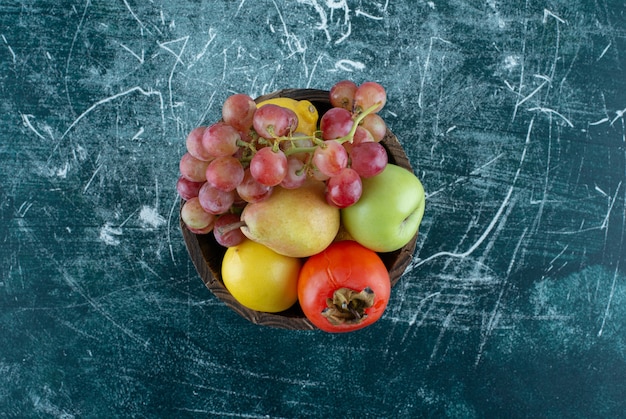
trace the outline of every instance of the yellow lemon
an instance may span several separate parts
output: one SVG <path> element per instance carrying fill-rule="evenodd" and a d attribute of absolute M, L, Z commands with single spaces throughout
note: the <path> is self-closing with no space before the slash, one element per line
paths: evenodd
<path fill-rule="evenodd" d="M 289 309 L 297 300 L 297 281 L 302 263 L 300 259 L 281 255 L 263 245 L 248 239 L 238 245 L 228 248 L 223 259 L 221 272 L 224 284 L 233 297 L 242 305 L 253 310 L 273 313 Z"/>
<path fill-rule="evenodd" d="M 299 101 L 294 99 L 282 97 L 265 100 L 257 104 L 257 109 L 267 104 L 272 104 L 289 109 L 296 113 L 298 120 L 298 125 L 295 132 L 305 133 L 308 136 L 313 136 L 317 128 L 317 124 L 319 116 L 316 108 L 309 100 L 301 100 Z"/>

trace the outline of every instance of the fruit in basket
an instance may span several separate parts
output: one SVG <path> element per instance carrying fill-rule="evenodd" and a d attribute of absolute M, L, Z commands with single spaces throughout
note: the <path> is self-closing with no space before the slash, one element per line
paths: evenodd
<path fill-rule="evenodd" d="M 297 300 L 297 282 L 301 264 L 300 259 L 290 257 L 278 254 L 262 244 L 249 240 L 245 240 L 238 245 L 228 248 L 223 259 L 221 271 L 223 283 L 232 296 L 242 305 L 253 310 L 273 313 L 283 311 L 291 307 Z"/>
<path fill-rule="evenodd" d="M 300 250 L 311 241 L 319 240 L 319 226 L 328 227 L 328 217 L 314 215 L 317 204 L 340 215 L 342 208 L 358 204 L 368 178 L 377 177 L 388 165 L 387 152 L 391 161 L 412 170 L 400 145 L 378 114 L 387 101 L 384 89 L 376 83 L 365 83 L 360 86 L 346 80 L 336 84 L 330 91 L 289 89 L 253 100 L 245 94 L 234 94 L 223 103 L 221 125 L 194 128 L 187 137 L 186 156 L 181 157 L 180 176 L 176 186 L 181 198 L 181 226 L 191 256 L 206 286 L 229 306 L 253 323 L 299 329 L 310 329 L 313 322 L 297 311 L 280 312 L 298 300 L 282 301 L 281 283 L 272 282 L 270 277 L 289 278 L 283 272 L 264 274 L 288 261 L 311 264 L 316 261 L 327 286 L 337 278 L 361 281 L 352 288 L 341 286 L 324 299 L 316 314 L 306 314 L 312 317 L 323 312 L 325 321 L 319 328 L 330 331 L 348 331 L 367 326 L 380 317 L 383 310 L 372 310 L 371 305 L 378 307 L 377 298 L 386 294 L 362 283 L 371 280 L 392 286 L 410 261 L 416 240 L 409 240 L 401 251 L 382 256 L 358 243 L 341 222 L 328 234 L 329 244 L 318 253 L 301 257 L 282 255 L 269 247 L 273 243 L 280 246 L 296 237 L 299 242 L 289 248 Z M 320 187 L 316 205 L 287 204 L 279 211 L 257 209 L 274 195 L 301 193 L 309 187 L 312 181 Z M 371 229 L 387 218 L 386 214 L 361 223 L 354 231 Z M 257 234 L 261 225 L 272 230 L 249 238 L 243 235 L 248 223 Z M 346 246 L 334 259 L 317 255 L 337 252 L 335 245 Z M 327 115 L 322 125 L 317 128 L 317 107 Z M 234 257 L 250 247 L 254 247 L 256 256 Z M 315 123 L 304 129 L 303 121 L 314 116 Z M 365 249 L 369 256 L 351 251 L 347 247 Z M 379 270 L 369 265 L 370 258 L 378 261 Z M 281 97 L 308 98 L 311 102 Z M 214 234 L 215 240 L 201 236 L 208 233 Z M 345 257 L 348 253 L 361 254 L 355 258 Z M 389 202 L 379 202 L 379 206 L 387 206 Z M 262 113 L 258 110 L 273 104 Z M 307 298 L 303 297 L 303 305 L 307 306 Z M 183 210 L 189 200 L 192 204 Z M 269 295 L 263 292 L 273 288 Z"/>
<path fill-rule="evenodd" d="M 425 203 L 425 195 L 423 187 L 418 178 L 408 170 L 392 164 L 388 164 L 380 174 L 363 180 L 362 185 L 363 189 L 361 197 L 357 203 L 341 210 L 341 217 L 342 223 L 347 232 L 358 242 L 364 246 L 377 252 L 389 252 L 399 249 L 409 242 L 417 232 L 424 213 Z"/>
<path fill-rule="evenodd" d="M 303 265 L 298 278 L 298 298 L 304 314 L 319 329 L 329 332 L 348 332 L 363 328 L 377 321 L 385 311 L 390 295 L 390 280 L 388 272 L 380 257 L 373 251 L 353 241 L 348 240 L 333 243 L 322 252 L 309 258 Z"/>
<path fill-rule="evenodd" d="M 272 194 L 266 199 L 260 202 L 250 203 L 245 206 L 241 215 L 241 220 L 245 225 L 240 228 L 245 236 L 252 240 L 262 244 L 280 254 L 292 257 L 307 257 L 322 251 L 333 241 L 339 229 L 340 223 L 339 209 L 327 204 L 324 191 L 325 187 L 324 182 L 313 180 L 308 180 L 302 187 L 295 189 L 287 189 L 280 187 L 275 187 Z"/>

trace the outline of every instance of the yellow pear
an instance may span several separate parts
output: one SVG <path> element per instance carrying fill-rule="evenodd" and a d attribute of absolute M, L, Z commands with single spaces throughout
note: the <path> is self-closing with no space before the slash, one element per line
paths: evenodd
<path fill-rule="evenodd" d="M 296 189 L 285 189 L 276 185 L 270 197 L 263 201 L 246 205 L 241 215 L 241 219 L 244 224 L 241 229 L 244 235 L 250 239 L 262 244 L 280 254 L 292 257 L 307 257 L 322 251 L 331 243 L 337 234 L 340 224 L 340 211 L 326 202 L 324 190 L 325 186 L 323 182 L 315 180 L 308 180 L 304 185 Z"/>

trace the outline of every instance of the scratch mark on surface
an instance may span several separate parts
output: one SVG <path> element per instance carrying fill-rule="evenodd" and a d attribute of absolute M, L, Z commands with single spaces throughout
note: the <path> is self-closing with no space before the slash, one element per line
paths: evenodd
<path fill-rule="evenodd" d="M 87 190 L 90 186 L 95 177 L 102 167 L 104 165 L 100 164 L 96 169 L 85 186 L 83 192 L 84 193 L 86 193 Z"/>
<path fill-rule="evenodd" d="M 545 81 L 542 83 L 534 90 L 528 95 L 516 103 L 513 114 L 513 119 L 515 119 L 515 117 L 520 106 L 535 95 L 537 93 L 549 82 Z"/>
<path fill-rule="evenodd" d="M 361 70 L 365 69 L 365 65 L 361 62 L 345 59 L 341 59 L 335 63 L 335 69 L 348 72 L 352 72 L 357 70 Z"/>
<path fill-rule="evenodd" d="M 16 62 L 16 56 L 11 46 L 9 45 L 7 40 L 3 33 L 1 36 L 11 55 L 13 64 L 17 63 Z"/>
<path fill-rule="evenodd" d="M 91 2 L 90 0 L 87 0 L 80 20 L 71 43 L 69 52 L 66 61 L 64 82 L 65 84 L 65 91 L 69 106 L 72 112 L 75 113 L 73 106 L 72 101 L 69 95 L 69 86 L 68 82 L 70 73 L 69 68 L 73 53 L 74 47 L 81 29 L 89 7 Z"/>
<path fill-rule="evenodd" d="M 548 9 L 544 9 L 544 14 L 542 23 L 547 23 L 547 19 L 548 17 L 552 17 L 561 23 L 567 23 L 566 21 L 555 14 L 549 10 Z"/>
<path fill-rule="evenodd" d="M 615 203 L 617 197 L 622 185 L 622 181 L 620 181 L 617 187 L 615 194 L 611 200 L 607 213 L 600 227 L 601 229 L 605 229 L 608 227 L 609 219 Z"/>
<path fill-rule="evenodd" d="M 184 63 L 181 58 L 186 46 L 190 36 L 186 36 L 174 40 L 163 43 L 157 44 L 162 48 L 171 53 L 176 59 L 172 68 L 168 79 L 169 101 L 170 109 L 172 113 L 172 116 L 174 116 L 173 92 L 172 87 L 172 82 L 176 68 L 179 63 L 184 66 Z M 183 44 L 181 47 L 179 53 L 175 53 L 172 49 L 169 48 L 169 44 L 177 43 L 183 40 Z"/>
<path fill-rule="evenodd" d="M 121 43 L 119 45 L 127 51 L 132 55 L 142 64 L 144 63 L 144 53 L 145 55 L 143 48 L 141 51 L 141 56 L 136 53 L 130 49 L 130 48 L 125 45 Z"/>
<path fill-rule="evenodd" d="M 100 106 L 115 100 L 121 97 L 137 92 L 145 96 L 151 96 L 155 95 L 159 97 L 160 101 L 162 122 L 165 127 L 165 118 L 163 112 L 163 100 L 161 92 L 150 90 L 145 90 L 138 86 L 136 86 L 127 90 L 103 99 L 98 101 L 92 105 L 75 119 L 63 133 L 60 139 L 62 139 L 86 116 L 94 110 Z"/>
<path fill-rule="evenodd" d="M 320 54 L 317 58 L 310 72 L 308 80 L 306 86 L 308 88 L 311 86 L 312 80 L 318 65 L 322 59 L 323 58 L 323 54 Z"/>
<path fill-rule="evenodd" d="M 383 20 L 384 18 L 385 17 L 378 16 L 374 16 L 363 11 L 359 9 L 358 8 L 355 12 L 355 16 L 363 16 L 369 19 L 376 20 Z"/>
<path fill-rule="evenodd" d="M 210 27 L 209 32 L 209 38 L 207 42 L 204 46 L 202 50 L 195 56 L 195 61 L 196 61 L 203 57 L 206 53 L 207 52 L 210 45 L 216 37 L 216 33 L 214 29 Z M 190 67 L 193 66 L 193 62 L 192 64 L 191 62 Z"/>
<path fill-rule="evenodd" d="M 144 128 L 142 127 L 141 126 L 139 130 L 131 139 L 131 141 L 133 141 L 139 138 L 144 132 Z"/>
<path fill-rule="evenodd" d="M 597 61 L 601 60 L 606 53 L 607 53 L 610 48 L 612 44 L 610 41 L 609 43 L 604 49 L 596 60 Z"/>
<path fill-rule="evenodd" d="M 240 4 L 238 6 L 237 10 L 235 14 L 235 17 L 237 17 L 246 0 L 241 0 Z"/>
<path fill-rule="evenodd" d="M 485 168 L 489 166 L 494 163 L 502 157 L 503 157 L 505 153 L 500 153 L 500 154 L 491 159 L 487 162 L 471 171 L 469 175 L 475 175 L 479 173 Z M 432 192 L 426 194 L 426 198 L 430 198 L 440 193 L 450 186 L 463 182 L 467 178 L 464 176 L 459 178 L 447 185 L 439 189 Z"/>
<path fill-rule="evenodd" d="M 602 320 L 600 328 L 597 334 L 598 337 L 601 337 L 604 331 L 604 328 L 606 324 L 606 321 L 609 315 L 610 309 L 614 296 L 618 274 L 619 267 L 619 263 L 618 263 L 614 272 L 611 288 L 607 303 Z"/>
<path fill-rule="evenodd" d="M 34 115 L 20 114 L 24 123 L 24 125 L 30 129 L 32 131 L 40 138 L 44 140 L 47 140 L 42 134 L 38 132 L 38 131 L 32 124 L 30 120 L 31 117 L 34 117 Z"/>
<path fill-rule="evenodd" d="M 89 297 L 79 284 L 67 273 L 63 271 L 63 276 L 66 282 L 70 287 L 73 290 L 80 294 L 89 304 L 93 308 L 113 325 L 133 340 L 141 344 L 144 348 L 148 346 L 148 341 L 141 338 L 135 334 L 129 329 L 120 324 L 100 305 L 93 299 Z"/>
<path fill-rule="evenodd" d="M 170 252 L 170 257 L 171 255 L 172 262 L 176 263 L 174 255 L 173 247 L 171 237 L 171 223 L 174 216 L 174 211 L 180 201 L 179 195 L 175 193 L 175 197 L 173 203 L 170 209 L 167 222 L 167 239 Z"/>
<path fill-rule="evenodd" d="M 306 4 L 312 6 L 318 14 L 320 18 L 320 21 L 317 26 L 316 29 L 323 31 L 325 35 L 328 42 L 332 40 L 328 27 L 328 19 L 327 15 L 325 11 L 318 1 L 314 0 L 298 0 L 298 2 L 302 4 Z"/>
<path fill-rule="evenodd" d="M 17 211 L 17 214 L 19 218 L 24 218 L 26 214 L 32 206 L 33 204 L 32 202 L 24 201 L 20 206 Z"/>
<path fill-rule="evenodd" d="M 511 185 L 509 188 L 507 193 L 498 210 L 485 230 L 479 238 L 464 252 L 458 253 L 459 252 L 444 251 L 436 253 L 416 263 L 415 268 L 440 257 L 464 258 L 472 254 L 486 239 L 497 224 L 499 219 L 510 202 L 517 180 L 519 177 L 527 152 L 533 125 L 534 123 L 534 118 L 530 121 L 524 146 L 517 170 L 515 174 Z"/>
<path fill-rule="evenodd" d="M 142 31 L 145 30 L 149 33 L 151 33 L 149 29 L 146 26 L 139 18 L 132 9 L 127 0 L 123 0 L 125 5 L 127 9 L 130 13 L 133 18 L 139 25 Z M 156 26 L 156 30 L 160 33 L 162 32 Z"/>
<path fill-rule="evenodd" d="M 609 120 L 608 116 L 597 121 L 588 123 L 589 126 L 593 126 L 600 125 L 604 123 L 609 121 Z"/>
<path fill-rule="evenodd" d="M 447 44 L 452 44 L 451 42 L 446 40 L 439 37 L 430 37 L 428 50 L 426 56 L 422 74 L 420 81 L 420 91 L 418 95 L 418 107 L 422 110 L 422 101 L 425 82 L 428 71 L 430 67 L 430 62 L 434 40 L 438 40 L 443 42 Z"/>
<path fill-rule="evenodd" d="M 623 119 L 623 117 L 626 112 L 626 108 L 622 109 L 624 110 L 620 110 L 616 111 L 616 116 L 610 123 L 611 127 L 615 122 L 621 118 Z"/>
<path fill-rule="evenodd" d="M 541 111 L 541 112 L 549 114 L 553 114 L 561 118 L 569 127 L 573 128 L 574 126 L 570 120 L 569 120 L 564 116 L 560 113 L 552 109 L 544 107 L 534 107 L 529 109 L 529 111 Z"/>

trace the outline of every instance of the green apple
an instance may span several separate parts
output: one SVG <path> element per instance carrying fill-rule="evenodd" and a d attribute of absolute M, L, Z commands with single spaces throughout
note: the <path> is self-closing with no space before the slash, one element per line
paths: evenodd
<path fill-rule="evenodd" d="M 425 207 L 425 192 L 420 180 L 411 172 L 397 165 L 389 164 L 381 173 L 373 177 L 362 179 L 363 188 L 361 197 L 357 203 L 341 210 L 341 220 L 345 229 L 354 240 L 366 247 L 377 252 L 390 252 L 401 248 L 411 240 L 417 232 L 423 216 Z"/>

